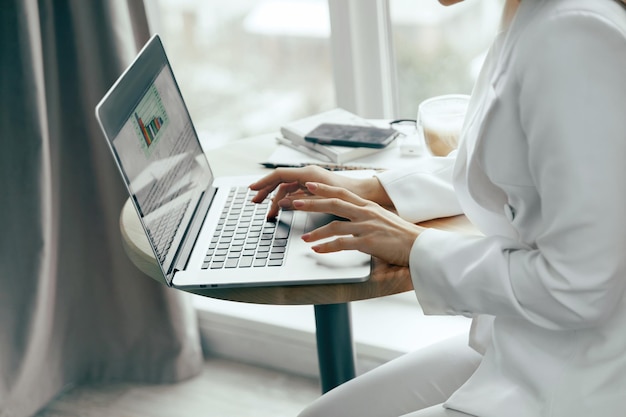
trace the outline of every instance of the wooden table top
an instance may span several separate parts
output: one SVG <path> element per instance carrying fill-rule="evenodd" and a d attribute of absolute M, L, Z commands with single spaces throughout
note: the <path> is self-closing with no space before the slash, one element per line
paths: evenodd
<path fill-rule="evenodd" d="M 373 257 L 371 277 L 366 281 L 357 283 L 234 288 L 200 289 L 187 291 L 204 296 L 226 300 L 260 304 L 294 305 L 325 304 L 333 304 L 380 297 L 409 291 L 413 288 L 408 268 L 388 264 Z M 253 158 L 258 162 L 264 155 L 268 156 L 274 144 L 274 136 L 265 135 L 259 137 L 237 141 L 222 148 L 208 151 L 207 156 L 214 172 L 219 175 L 231 175 L 235 173 L 257 174 L 270 172 L 259 168 L 256 163 L 251 163 Z M 120 224 L 124 249 L 134 264 L 147 275 L 165 284 L 165 280 L 155 259 L 136 212 L 129 198 L 123 208 L 120 217 Z M 464 233 L 476 233 L 476 229 L 463 215 L 433 220 L 420 224 L 426 227 L 431 227 Z M 245 153 L 252 156 L 241 156 L 241 148 L 249 150 Z M 242 162 L 250 168 L 241 170 Z M 232 160 L 237 160 L 238 164 L 233 164 Z"/>

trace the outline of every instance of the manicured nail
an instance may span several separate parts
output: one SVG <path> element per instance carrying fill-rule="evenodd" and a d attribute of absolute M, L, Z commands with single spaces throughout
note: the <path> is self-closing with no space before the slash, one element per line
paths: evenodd
<path fill-rule="evenodd" d="M 310 233 L 306 233 L 301 236 L 302 240 L 307 241 L 310 239 Z"/>
<path fill-rule="evenodd" d="M 304 207 L 305 204 L 304 201 L 300 200 L 294 200 L 293 202 L 293 206 L 296 208 L 300 208 Z"/>
<path fill-rule="evenodd" d="M 309 191 L 314 191 L 318 188 L 318 184 L 313 182 L 308 182 L 307 181 L 306 186 Z"/>
<path fill-rule="evenodd" d="M 319 252 L 320 248 L 320 246 L 312 246 L 311 249 L 316 252 Z"/>

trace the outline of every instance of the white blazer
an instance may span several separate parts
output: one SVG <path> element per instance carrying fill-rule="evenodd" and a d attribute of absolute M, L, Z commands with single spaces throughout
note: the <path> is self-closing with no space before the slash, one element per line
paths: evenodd
<path fill-rule="evenodd" d="M 479 417 L 522 417 L 626 416 L 626 8 L 616 0 L 523 0 L 510 28 L 497 37 L 475 88 L 458 153 L 447 157 L 421 160 L 413 170 L 382 173 L 378 176 L 402 217 L 415 221 L 463 212 L 484 234 L 484 238 L 434 230 L 425 231 L 415 242 L 411 252 L 410 267 L 416 294 L 426 314 L 475 316 L 470 343 L 485 355 L 477 371 L 444 405 Z"/>

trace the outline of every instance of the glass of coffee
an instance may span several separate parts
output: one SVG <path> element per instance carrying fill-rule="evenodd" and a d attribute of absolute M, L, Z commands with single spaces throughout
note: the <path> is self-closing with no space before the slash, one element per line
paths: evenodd
<path fill-rule="evenodd" d="M 446 156 L 457 147 L 469 100 L 469 95 L 454 94 L 433 97 L 424 101 L 419 105 L 417 119 L 418 130 L 422 131 L 427 147 L 434 156 Z"/>

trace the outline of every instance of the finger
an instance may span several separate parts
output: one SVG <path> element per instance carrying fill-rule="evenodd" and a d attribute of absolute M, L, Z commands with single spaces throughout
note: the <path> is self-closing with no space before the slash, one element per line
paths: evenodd
<path fill-rule="evenodd" d="M 292 203 L 294 209 L 311 212 L 328 213 L 351 220 L 357 219 L 363 208 L 350 202 L 345 201 L 338 198 L 312 198 L 310 199 L 302 199 L 294 200 Z"/>
<path fill-rule="evenodd" d="M 273 190 L 274 189 L 268 188 L 261 189 L 259 190 L 255 190 L 251 188 L 249 188 L 253 191 L 257 191 L 255 195 L 252 197 L 251 201 L 254 203 L 261 203 L 266 199 L 268 195 L 270 195 Z"/>
<path fill-rule="evenodd" d="M 346 250 L 358 250 L 358 238 L 353 237 L 349 236 L 342 236 L 335 239 L 322 243 L 312 246 L 311 249 L 318 253 L 329 253 L 341 251 Z"/>
<path fill-rule="evenodd" d="M 272 204 L 275 205 L 281 209 L 292 210 L 293 206 L 292 201 L 297 199 L 310 198 L 314 197 L 309 193 L 302 190 L 298 190 L 291 193 L 287 193 L 286 195 L 282 196 L 277 195 L 272 201 Z"/>
<path fill-rule="evenodd" d="M 248 186 L 253 190 L 257 190 L 257 191 L 269 188 L 273 189 L 277 187 L 280 183 L 285 182 L 284 179 L 285 174 L 284 169 L 280 168 L 275 170 L 270 174 L 265 176 L 253 183 Z M 293 182 L 293 180 L 290 180 L 286 182 Z"/>
<path fill-rule="evenodd" d="M 255 203 L 260 203 L 264 201 L 274 190 L 277 190 L 277 194 L 280 199 L 284 197 L 287 193 L 293 192 L 302 187 L 302 184 L 297 181 L 290 182 L 283 182 L 273 183 L 264 188 L 260 188 L 255 196 L 251 201 Z M 256 184 L 251 184 L 249 189 L 255 190 L 252 187 Z"/>
<path fill-rule="evenodd" d="M 268 212 L 267 219 L 273 219 L 277 215 L 279 210 L 279 206 L 278 202 L 286 195 L 295 190 L 301 189 L 299 183 L 290 183 L 288 184 L 279 184 L 278 189 L 276 196 L 272 199 L 269 211 Z M 262 203 L 273 190 L 273 189 L 266 188 L 257 192 L 257 194 L 250 200 L 254 203 Z"/>
<path fill-rule="evenodd" d="M 319 167 L 313 166 L 308 166 L 303 168 L 277 168 L 270 174 L 249 185 L 250 189 L 257 191 L 268 190 L 272 191 L 282 183 L 289 183 L 301 181 L 305 181 L 307 179 L 314 181 L 319 181 L 327 175 L 327 171 Z"/>
<path fill-rule="evenodd" d="M 272 199 L 270 207 L 267 216 L 268 219 L 272 219 L 276 217 L 281 207 L 286 208 L 280 205 L 280 201 L 284 199 L 285 196 L 300 189 L 300 184 L 296 182 L 292 183 L 284 183 L 279 185 L 276 194 Z"/>
<path fill-rule="evenodd" d="M 270 174 L 251 184 L 248 186 L 252 190 L 257 191 L 257 194 L 252 201 L 256 203 L 260 203 L 278 187 L 283 183 L 290 183 L 297 182 L 297 176 L 290 172 L 298 170 L 292 168 L 286 169 L 278 168 Z"/>
<path fill-rule="evenodd" d="M 331 186 L 326 184 L 313 182 L 308 182 L 305 184 L 309 192 L 318 196 L 322 197 L 333 198 L 337 198 L 351 203 L 356 205 L 363 206 L 369 202 L 356 194 L 344 188 L 340 187 Z"/>
<path fill-rule="evenodd" d="M 250 200 L 255 203 L 260 203 L 264 201 L 275 189 L 279 184 L 278 184 L 274 186 L 270 186 L 266 187 L 256 190 L 257 192 L 255 196 Z M 254 191 L 256 189 L 253 189 L 250 185 L 250 189 Z"/>
<path fill-rule="evenodd" d="M 314 242 L 319 240 L 337 236 L 346 235 L 352 235 L 356 229 L 354 223 L 347 221 L 338 221 L 336 220 L 302 235 L 301 238 L 306 242 Z"/>
<path fill-rule="evenodd" d="M 276 202 L 282 199 L 286 196 L 290 194 L 302 194 L 302 185 L 296 181 L 291 183 L 284 183 L 279 185 L 275 195 L 273 198 Z"/>

